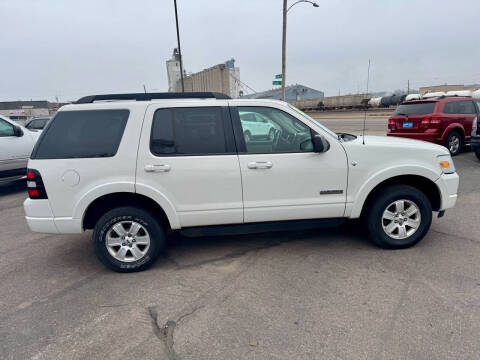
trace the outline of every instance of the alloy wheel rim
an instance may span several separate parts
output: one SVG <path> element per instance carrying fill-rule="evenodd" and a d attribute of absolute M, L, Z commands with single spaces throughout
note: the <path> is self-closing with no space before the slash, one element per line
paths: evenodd
<path fill-rule="evenodd" d="M 455 153 L 458 151 L 460 144 L 460 139 L 456 136 L 454 136 L 450 138 L 449 143 L 449 149 L 451 153 Z"/>
<path fill-rule="evenodd" d="M 121 221 L 112 225 L 107 232 L 105 245 L 110 255 L 117 260 L 124 262 L 132 262 L 140 260 L 146 255 L 151 243 L 150 236 L 146 228 L 137 222 L 133 221 Z"/>
<path fill-rule="evenodd" d="M 405 239 L 413 235 L 418 229 L 421 223 L 421 215 L 419 207 L 411 200 L 401 199 L 402 200 L 397 200 L 389 204 L 384 211 L 382 215 L 382 226 L 385 233 L 390 237 L 394 239 L 401 240 Z"/>

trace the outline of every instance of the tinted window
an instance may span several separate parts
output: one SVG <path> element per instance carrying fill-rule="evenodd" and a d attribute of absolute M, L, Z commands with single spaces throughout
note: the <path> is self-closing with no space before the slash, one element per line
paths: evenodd
<path fill-rule="evenodd" d="M 14 130 L 13 126 L 9 123 L 1 119 L 0 120 L 0 137 L 3 137 L 14 136 Z"/>
<path fill-rule="evenodd" d="M 32 120 L 26 127 L 30 129 L 42 129 L 45 127 L 46 123 L 49 120 L 45 119 L 39 119 L 37 120 Z"/>
<path fill-rule="evenodd" d="M 32 158 L 37 159 L 54 159 L 77 158 L 110 157 L 115 155 L 118 149 L 127 121 L 129 114 L 129 110 L 90 110 L 88 111 L 65 111 L 57 113 L 47 128 L 42 134 L 32 154 Z"/>
<path fill-rule="evenodd" d="M 462 114 L 476 114 L 476 110 L 472 101 L 460 101 L 455 103 L 457 110 L 457 112 L 455 113 Z"/>
<path fill-rule="evenodd" d="M 223 116 L 221 107 L 194 107 L 190 108 L 177 108 L 161 109 L 156 111 L 153 120 L 150 147 L 152 153 L 159 156 L 172 155 L 192 155 L 223 154 L 227 152 Z"/>
<path fill-rule="evenodd" d="M 443 113 L 448 114 L 455 114 L 456 112 L 455 102 L 445 103 Z"/>
<path fill-rule="evenodd" d="M 393 114 L 393 116 L 400 115 L 421 115 L 430 114 L 434 112 L 435 104 L 437 103 L 433 102 L 427 102 L 425 103 L 419 103 L 403 104 L 399 105 Z"/>
<path fill-rule="evenodd" d="M 313 151 L 313 145 L 311 139 L 311 132 L 310 128 L 298 119 L 283 111 L 274 108 L 264 107 L 239 107 L 238 111 L 247 152 L 248 153 L 284 153 L 307 152 Z M 255 117 L 263 120 L 253 123 L 247 120 L 250 114 L 255 114 Z"/>

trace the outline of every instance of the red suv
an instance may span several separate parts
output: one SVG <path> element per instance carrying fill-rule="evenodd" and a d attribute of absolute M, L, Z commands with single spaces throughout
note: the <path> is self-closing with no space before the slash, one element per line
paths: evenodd
<path fill-rule="evenodd" d="M 430 99 L 402 102 L 389 119 L 387 136 L 405 137 L 432 142 L 443 145 L 449 149 L 452 155 L 456 155 L 461 152 L 463 146 L 470 141 L 472 129 L 472 124 L 475 118 L 480 115 L 480 104 L 467 97 L 442 97 Z"/>

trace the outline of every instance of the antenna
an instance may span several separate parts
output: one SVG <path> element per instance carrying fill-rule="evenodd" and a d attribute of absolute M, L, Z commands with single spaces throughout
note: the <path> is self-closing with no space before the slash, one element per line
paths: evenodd
<path fill-rule="evenodd" d="M 366 124 L 367 110 L 368 108 L 366 103 L 365 105 L 365 109 L 363 125 L 362 138 L 363 145 L 365 145 L 365 130 Z M 369 58 L 368 66 L 367 77 L 367 81 L 366 94 L 368 97 L 369 87 L 369 78 L 370 68 L 371 62 Z"/>

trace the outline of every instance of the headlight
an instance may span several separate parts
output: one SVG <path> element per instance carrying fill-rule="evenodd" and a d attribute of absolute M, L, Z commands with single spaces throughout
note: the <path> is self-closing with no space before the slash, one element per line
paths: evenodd
<path fill-rule="evenodd" d="M 455 173 L 455 168 L 454 164 L 450 155 L 442 155 L 438 156 L 438 162 L 441 169 L 444 174 L 448 174 Z"/>

